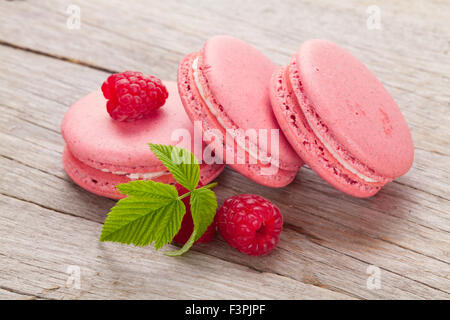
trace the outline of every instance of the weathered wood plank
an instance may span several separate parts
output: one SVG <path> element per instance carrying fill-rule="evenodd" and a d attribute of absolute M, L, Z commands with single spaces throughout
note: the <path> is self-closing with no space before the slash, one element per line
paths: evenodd
<path fill-rule="evenodd" d="M 279 257 L 259 260 L 248 259 L 230 249 L 219 240 L 219 249 L 214 246 L 201 248 L 204 252 L 267 272 L 274 272 L 302 281 L 318 284 L 365 298 L 398 297 L 447 297 L 446 291 L 450 290 L 446 276 L 448 269 L 448 254 L 449 241 L 448 226 L 448 216 L 444 210 L 448 207 L 448 200 L 399 184 L 393 184 L 392 189 L 368 200 L 359 200 L 344 196 L 334 190 L 308 170 L 302 169 L 296 182 L 285 189 L 276 190 L 258 186 L 229 169 L 219 180 L 222 186 L 217 189 L 220 200 L 237 193 L 256 192 L 273 200 L 280 206 L 289 225 L 282 239 L 289 239 L 280 243 Z M 114 202 L 90 194 L 73 185 L 63 171 L 60 159 L 63 143 L 57 128 L 67 107 L 58 100 L 67 99 L 64 95 L 83 95 L 76 85 L 83 86 L 78 75 L 87 73 L 83 67 L 10 49 L 4 50 L 16 52 L 15 57 L 33 58 L 37 65 L 44 65 L 48 73 L 66 68 L 76 77 L 60 85 L 57 74 L 51 81 L 52 86 L 45 83 L 45 76 L 42 84 L 51 88 L 46 95 L 36 95 L 37 89 L 18 83 L 27 102 L 27 114 L 21 114 L 22 109 L 15 105 L 9 106 L 14 97 L 6 91 L 0 91 L 9 105 L 0 107 L 4 115 L 0 121 L 0 136 L 5 143 L 0 146 L 0 162 L 4 176 L 1 193 L 38 204 L 43 207 L 67 214 L 80 216 L 100 223 Z M 365 270 L 370 263 L 385 269 L 383 292 L 369 291 L 365 286 L 367 275 Z M 13 71 L 6 75 L 19 80 Z M 40 119 L 47 119 L 48 124 L 41 126 Z M 428 155 L 439 156 L 423 150 L 425 159 Z M 99 72 L 90 69 L 95 80 Z M 424 266 L 422 271 L 416 269 L 418 265 Z M 423 208 L 429 206 L 429 212 L 424 212 Z M 28 119 L 38 114 L 38 119 Z M 11 189 L 10 184 L 19 186 Z M 286 269 L 285 264 L 293 265 Z"/>
<path fill-rule="evenodd" d="M 11 157 L 17 161 L 23 161 L 24 167 L 6 159 L 3 169 L 14 167 L 14 173 L 4 175 L 5 189 L 0 189 L 0 192 L 19 198 L 27 199 L 43 206 L 48 206 L 55 210 L 81 216 L 87 219 L 102 222 L 108 209 L 112 206 L 113 202 L 109 200 L 100 198 L 83 191 L 69 182 L 61 167 L 60 158 L 60 153 L 43 153 L 41 149 L 34 144 L 22 142 L 17 139 L 12 145 L 22 145 L 20 149 L 13 148 L 8 150 L 0 147 L 0 152 Z M 310 234 L 300 242 L 298 248 L 289 252 L 284 252 L 280 257 L 281 261 L 297 262 L 297 267 L 304 265 L 303 259 L 315 259 L 315 255 L 330 254 L 332 250 L 327 250 L 327 243 L 322 249 L 323 233 L 330 234 L 328 240 L 333 241 L 342 237 L 334 232 L 334 222 L 328 222 L 333 230 L 328 230 L 321 226 L 319 231 L 314 230 L 315 234 Z M 425 232 L 421 230 L 410 231 L 418 228 L 411 223 L 404 233 L 396 228 L 392 233 L 396 235 L 412 234 L 403 244 L 417 251 L 430 248 L 438 252 L 437 256 L 448 246 L 448 242 L 443 241 L 447 237 L 447 233 Z M 315 219 L 321 219 L 313 214 L 306 222 L 298 220 L 299 212 L 278 201 L 287 221 L 294 224 L 294 229 L 285 231 L 291 233 L 300 230 L 296 227 L 301 223 L 302 232 L 312 232 L 315 224 Z M 220 202 L 226 197 L 226 193 L 230 195 L 234 192 L 249 192 L 245 187 L 238 191 L 226 192 L 242 178 L 229 170 L 220 180 L 222 187 L 218 190 Z M 263 270 L 291 276 L 301 280 L 305 275 L 297 276 L 298 268 L 287 271 L 280 266 L 273 266 L 269 263 L 257 264 L 248 261 L 253 268 L 263 267 Z M 350 261 L 358 267 L 353 271 L 355 279 L 351 283 L 354 287 L 354 282 L 358 281 L 358 285 L 363 285 L 365 277 L 364 268 L 365 263 L 360 262 L 355 259 L 349 258 L 344 263 L 348 265 Z M 339 284 L 342 290 L 346 285 L 332 279 L 335 277 L 320 276 L 315 280 L 323 285 Z M 39 181 L 46 181 L 52 184 L 56 188 L 39 188 Z M 313 268 L 323 271 L 330 267 L 313 261 L 310 265 L 317 265 Z M 229 252 L 225 246 L 218 255 L 225 259 L 229 256 Z M 2 141 L 8 142 L 14 138 L 0 133 Z M 13 193 L 8 187 L 11 183 L 26 187 L 20 188 L 15 188 Z M 295 256 L 304 251 L 306 247 L 310 247 L 305 256 L 299 259 Z M 48 176 L 41 171 L 49 171 L 52 167 L 56 169 L 51 174 L 56 176 Z M 427 243 L 422 241 L 426 233 L 433 236 Z M 380 237 L 380 231 L 375 230 L 371 236 Z M 242 256 L 237 255 L 235 261 L 241 263 Z M 334 268 L 345 268 L 345 265 L 335 264 Z M 395 277 L 391 283 L 403 283 Z M 367 291 L 364 286 L 361 294 L 364 298 Z M 384 263 L 380 266 L 391 269 L 388 263 Z M 328 274 L 334 274 L 344 271 L 338 269 Z M 31 169 L 36 166 L 41 166 L 40 171 Z M 384 237 L 384 241 L 395 241 L 388 237 Z M 309 207 L 304 214 L 311 215 Z M 405 254 L 394 253 L 394 255 L 404 257 Z M 380 219 L 376 211 L 374 220 Z M 21 150 L 20 155 L 15 154 L 15 150 Z M 360 239 L 361 235 L 355 234 L 356 240 Z M 352 227 L 359 227 L 354 220 Z M 226 175 L 233 176 L 232 180 L 227 179 Z M 375 213 L 369 212 L 367 216 L 371 217 Z M 37 127 L 41 131 L 53 132 Z M 372 226 L 373 221 L 369 221 L 367 225 Z M 391 253 L 392 248 L 384 248 Z M 439 269 L 443 266 L 434 266 L 433 268 Z M 415 248 L 410 242 L 418 244 Z M 319 243 L 314 243 L 317 239 L 321 239 Z M 30 186 L 34 191 L 30 194 Z M 417 234 L 421 234 L 421 238 L 417 238 Z M 313 240 L 313 244 L 305 243 Z M 267 198 L 274 195 L 266 194 Z M 349 244 L 354 240 L 348 239 Z M 13 123 L 14 119 L 7 119 Z M 40 134 L 33 134 L 34 138 Z M 41 155 L 46 155 L 44 160 Z M 36 181 L 35 186 L 31 184 Z M 417 260 L 416 256 L 411 258 Z M 375 242 L 383 243 L 379 240 Z M 338 251 L 343 249 L 338 247 Z"/>
<path fill-rule="evenodd" d="M 222 242 L 218 247 L 213 244 L 199 248 L 211 254 L 227 260 L 233 257 L 235 262 L 266 272 L 272 272 L 302 281 L 318 272 L 315 281 L 323 286 L 347 290 L 360 297 L 395 297 L 403 289 L 403 296 L 418 297 L 447 297 L 443 293 L 413 281 L 419 281 L 444 290 L 450 289 L 445 276 L 450 269 L 446 264 L 367 236 L 363 234 L 322 219 L 307 212 L 297 212 L 278 202 L 288 223 L 294 223 L 284 231 L 276 254 L 264 259 L 250 259 L 239 254 Z M 14 172 L 4 174 L 4 187 L 0 188 L 0 193 L 35 203 L 39 206 L 55 210 L 54 214 L 61 213 L 78 216 L 94 221 L 102 223 L 113 202 L 88 193 L 69 182 L 26 166 L 15 163 L 11 160 L 0 158 L 0 171 L 5 172 L 13 166 Z M 381 292 L 367 290 L 365 283 L 367 278 L 366 269 L 371 263 L 386 269 L 383 281 L 385 289 Z M 220 203 L 226 197 L 233 194 L 230 187 L 241 179 L 237 176 L 230 180 L 235 175 L 230 171 L 219 180 L 221 186 L 217 191 Z M 394 274 L 400 270 L 406 272 L 413 280 Z M 423 265 L 422 270 L 415 270 L 416 264 Z M 309 272 L 303 271 L 305 266 L 310 266 Z M 14 190 L 7 187 L 15 184 Z M 289 262 L 292 268 L 285 268 Z M 337 273 L 343 276 L 336 278 Z M 436 236 L 433 241 L 439 241 Z M 346 254 L 347 256 L 342 256 L 342 251 Z M 423 270 L 429 274 L 423 275 Z M 249 192 L 245 189 L 240 192 Z M 302 220 L 298 219 L 301 214 Z M 370 253 L 365 250 L 374 251 Z"/>
<path fill-rule="evenodd" d="M 0 278 L 0 296 L 25 294 L 26 298 L 201 297 L 220 288 L 211 283 L 222 270 L 219 266 L 225 262 L 230 267 L 229 276 L 251 267 L 270 278 L 270 285 L 279 290 L 287 283 L 288 291 L 299 286 L 304 297 L 316 297 L 318 287 L 361 298 L 450 298 L 450 216 L 450 184 L 450 106 L 448 49 L 450 5 L 436 1 L 396 2 L 376 1 L 382 12 L 383 31 L 370 31 L 365 26 L 369 2 L 345 1 L 284 1 L 275 7 L 268 1 L 259 1 L 256 8 L 253 2 L 170 1 L 146 3 L 129 2 L 125 16 L 116 0 L 107 1 L 25 2 L 1 2 L 0 15 L 0 50 L 0 183 L 0 216 L 14 232 L 7 240 L 21 243 L 17 248 L 0 246 L 0 269 L 10 264 L 18 266 L 19 274 L 7 269 L 4 273 L 16 277 L 16 281 Z M 216 189 L 220 200 L 237 193 L 258 193 L 279 204 L 287 222 L 278 248 L 272 255 L 259 259 L 242 256 L 219 239 L 209 245 L 199 246 L 184 259 L 195 260 L 202 256 L 201 268 L 212 271 L 204 275 L 206 290 L 202 293 L 193 271 L 198 265 L 184 264 L 188 276 L 178 287 L 174 274 L 139 293 L 142 277 L 156 277 L 160 269 L 174 268 L 179 265 L 152 251 L 97 243 L 98 231 L 107 211 L 115 202 L 89 194 L 72 184 L 63 171 L 60 160 L 63 143 L 59 133 L 59 124 L 68 106 L 81 96 L 97 88 L 107 75 L 106 70 L 138 69 L 174 81 L 178 62 L 184 54 L 199 49 L 207 36 L 228 33 L 253 43 L 279 64 L 285 64 L 301 42 L 309 38 L 322 37 L 341 43 L 357 55 L 377 74 L 400 105 L 411 127 L 416 148 L 416 158 L 413 168 L 407 175 L 388 185 L 375 197 L 363 200 L 350 198 L 332 189 L 307 168 L 301 170 L 295 182 L 286 188 L 276 190 L 258 186 L 229 169 L 219 179 L 221 185 Z M 58 222 L 82 231 L 76 240 L 90 249 L 86 255 L 76 254 L 87 266 L 89 288 L 78 295 L 64 289 L 65 263 L 71 260 L 69 253 L 81 246 L 57 246 L 74 235 L 65 229 L 54 231 Z M 65 10 L 69 4 L 78 4 L 82 10 L 82 26 L 80 30 L 67 30 Z M 382 290 L 368 290 L 366 268 L 372 264 L 382 269 Z M 35 228 L 34 240 L 46 243 L 39 256 L 25 250 L 25 245 L 34 248 L 25 231 L 26 227 Z M 224 293 L 234 292 L 234 297 L 252 297 L 245 289 L 241 292 L 242 277 Z M 109 253 L 107 261 L 97 261 L 93 247 L 106 246 Z M 121 275 L 108 273 L 97 278 L 95 271 L 113 268 Z M 193 284 L 198 284 L 190 297 L 179 290 Z M 135 269 L 117 265 L 129 260 L 138 262 Z M 140 265 L 151 260 L 159 266 L 151 270 Z M 37 54 L 5 47 L 15 46 L 43 53 Z M 23 209 L 29 211 L 33 225 L 20 213 Z M 1 239 L 9 229 L 0 225 Z M 255 284 L 254 290 L 268 294 Z M 285 292 L 291 298 L 300 296 Z"/>
<path fill-rule="evenodd" d="M 231 1 L 222 2 L 194 1 L 134 2 L 127 4 L 127 14 L 123 15 L 123 9 L 119 1 L 78 1 L 67 2 L 41 1 L 39 5 L 27 2 L 6 3 L 0 15 L 0 39 L 9 43 L 59 56 L 67 57 L 112 70 L 136 69 L 155 74 L 174 81 L 178 62 L 184 54 L 199 49 L 206 38 L 216 34 L 228 33 L 253 43 L 279 64 L 286 64 L 290 56 L 304 40 L 318 37 L 330 39 L 347 47 L 365 62 L 380 78 L 398 101 L 413 131 L 414 140 L 417 148 L 449 155 L 450 151 L 450 118 L 449 107 L 450 95 L 448 91 L 450 68 L 448 53 L 450 32 L 448 27 L 449 5 L 431 1 L 415 1 L 413 5 L 407 1 L 376 1 L 381 13 L 382 30 L 369 30 L 366 26 L 367 16 L 366 9 L 374 3 L 357 1 L 345 1 L 338 4 L 334 1 L 285 1 L 274 7 L 270 1 L 259 1 L 257 8 L 253 2 Z M 82 11 L 80 30 L 70 30 L 65 26 L 68 16 L 65 12 L 69 4 L 78 5 Z M 434 114 L 440 114 L 440 121 L 436 123 Z M 20 23 L 25 17 L 29 24 Z M 20 9 L 20 15 L 15 14 Z"/>
<path fill-rule="evenodd" d="M 3 286 L 17 288 L 28 294 L 54 299 L 81 298 L 89 299 L 136 298 L 183 298 L 224 299 L 237 298 L 246 299 L 315 298 L 319 299 L 334 298 L 348 298 L 348 296 L 274 274 L 256 272 L 248 268 L 225 261 L 220 261 L 213 257 L 197 252 L 178 258 L 167 257 L 149 248 L 140 248 L 124 246 L 116 244 L 101 244 L 96 240 L 102 225 L 75 217 L 61 215 L 27 202 L 0 195 L 0 208 L 10 208 L 2 211 L 0 217 L 0 232 L 2 239 L 0 246 L 1 265 L 0 282 Z M 80 274 L 80 287 L 78 290 L 68 279 L 69 275 L 75 275 Z"/>

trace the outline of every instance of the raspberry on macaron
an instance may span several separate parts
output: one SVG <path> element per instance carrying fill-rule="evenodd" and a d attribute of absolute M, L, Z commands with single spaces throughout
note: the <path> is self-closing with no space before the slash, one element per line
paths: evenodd
<path fill-rule="evenodd" d="M 168 96 L 168 91 L 160 79 L 150 75 L 145 75 L 140 72 L 126 71 L 124 72 L 110 75 L 104 83 L 101 88 L 104 96 L 107 100 L 107 110 L 112 118 L 118 121 L 135 121 L 146 117 L 154 110 L 163 106 Z"/>
<path fill-rule="evenodd" d="M 217 211 L 216 218 L 217 227 L 219 232 L 226 242 L 241 252 L 253 256 L 258 256 L 268 254 L 278 243 L 283 224 L 283 218 L 277 206 L 266 199 L 257 195 L 247 194 L 242 194 L 227 198 L 221 208 Z"/>

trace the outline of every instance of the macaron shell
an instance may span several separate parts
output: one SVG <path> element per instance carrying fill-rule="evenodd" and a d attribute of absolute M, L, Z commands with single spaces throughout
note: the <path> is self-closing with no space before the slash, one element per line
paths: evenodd
<path fill-rule="evenodd" d="M 322 136 L 327 142 L 333 139 L 349 154 L 371 169 L 377 174 L 391 179 L 402 175 L 408 171 L 412 164 L 414 155 L 414 149 L 410 132 L 406 122 L 393 99 L 380 82 L 367 68 L 364 64 L 344 49 L 328 41 L 322 40 L 310 40 L 301 45 L 300 49 L 294 56 L 300 78 L 303 94 L 308 98 L 314 111 L 326 127 Z"/>
<path fill-rule="evenodd" d="M 165 81 L 169 96 L 164 106 L 156 110 L 149 118 L 130 122 L 119 122 L 112 119 L 106 111 L 106 101 L 100 91 L 95 91 L 81 99 L 71 106 L 63 120 L 61 129 L 66 145 L 63 155 L 63 164 L 66 171 L 73 180 L 84 189 L 99 195 L 115 199 L 120 199 L 125 197 L 114 187 L 118 184 L 133 181 L 124 174 L 115 174 L 111 172 L 136 173 L 148 173 L 166 171 L 165 167 L 149 148 L 148 143 L 156 143 L 168 145 L 175 145 L 193 150 L 193 125 L 186 113 L 179 97 L 177 88 L 174 82 Z M 216 178 L 223 170 L 225 166 L 221 164 L 200 164 L 201 175 L 200 179 L 205 185 Z M 167 174 L 151 180 L 169 184 L 176 183 L 171 174 Z M 172 140 L 172 134 L 186 135 L 186 139 Z"/>
<path fill-rule="evenodd" d="M 296 96 L 289 87 L 287 79 L 287 67 L 281 67 L 274 72 L 271 81 L 270 97 L 274 113 L 286 137 L 299 156 L 321 177 L 334 187 L 343 192 L 356 197 L 368 197 L 374 195 L 380 190 L 380 186 L 372 186 L 358 182 L 354 177 L 348 176 L 348 172 L 340 165 L 318 140 L 307 124 L 306 120 L 300 107 Z"/>
<path fill-rule="evenodd" d="M 76 159 L 66 147 L 63 153 L 63 164 L 67 173 L 73 181 L 81 187 L 95 194 L 113 199 L 121 199 L 127 197 L 117 190 L 115 186 L 122 183 L 126 183 L 132 181 L 126 175 L 117 175 L 110 173 L 103 172 L 100 170 L 95 169 Z M 205 185 L 212 181 L 224 170 L 225 166 L 217 164 L 209 165 L 204 164 L 199 166 L 201 167 L 200 181 Z M 174 184 L 176 181 L 170 173 L 154 179 L 152 181 L 168 184 Z"/>
<path fill-rule="evenodd" d="M 192 68 L 192 63 L 199 53 L 194 53 L 186 56 L 180 63 L 178 71 L 178 88 L 181 99 L 185 108 L 186 112 L 192 121 L 201 121 L 203 133 L 215 129 L 219 129 L 225 137 L 224 130 L 218 122 L 216 118 L 203 104 L 202 98 L 196 89 L 193 81 Z M 261 167 L 257 164 L 238 164 L 235 157 L 235 163 L 231 167 L 248 178 L 262 185 L 273 187 L 282 187 L 290 183 L 295 178 L 298 169 L 294 170 L 288 170 L 278 169 L 277 174 L 271 175 L 261 175 Z M 225 154 L 227 146 L 221 141 L 214 140 L 209 143 L 213 149 L 219 150 L 217 147 L 220 142 L 223 152 L 222 159 L 225 159 Z"/>
<path fill-rule="evenodd" d="M 245 130 L 250 129 L 268 129 L 280 129 L 270 105 L 269 88 L 271 75 L 276 68 L 274 63 L 254 47 L 241 40 L 228 36 L 216 36 L 207 40 L 200 54 L 200 67 L 206 80 L 209 91 L 220 108 L 216 110 L 220 117 L 229 120 L 232 124 L 231 129 L 237 128 Z M 297 168 L 303 164 L 280 131 L 278 151 L 269 144 L 268 149 L 269 154 L 279 158 L 281 168 Z"/>
<path fill-rule="evenodd" d="M 193 130 L 193 125 L 184 111 L 174 82 L 163 81 L 168 90 L 169 96 L 164 106 L 156 110 L 149 118 L 131 122 L 119 122 L 111 118 L 106 110 L 106 101 L 101 91 L 96 91 L 82 98 L 71 106 L 64 117 L 61 128 L 63 137 L 69 149 L 76 158 L 95 168 L 102 169 L 108 169 L 115 168 L 128 173 L 141 172 L 150 172 L 164 170 L 164 166 L 149 149 L 148 143 L 175 145 L 190 149 L 192 141 L 172 141 L 172 134 L 177 130 L 188 130 L 191 134 Z"/>
<path fill-rule="evenodd" d="M 118 191 L 115 186 L 119 184 L 131 181 L 129 178 L 124 175 L 116 175 L 111 173 L 107 173 L 89 166 L 75 158 L 66 147 L 63 153 L 63 165 L 65 170 L 71 179 L 77 184 L 84 189 L 95 194 L 113 199 L 120 199 L 126 197 Z M 167 183 L 175 183 L 173 178 L 170 174 L 169 175 L 161 176 L 153 181 Z"/>

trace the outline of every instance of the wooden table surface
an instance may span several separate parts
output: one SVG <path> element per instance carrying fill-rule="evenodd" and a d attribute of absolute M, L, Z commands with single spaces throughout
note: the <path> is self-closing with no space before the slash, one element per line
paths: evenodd
<path fill-rule="evenodd" d="M 391 299 L 450 299 L 450 3 L 444 0 L 422 1 L 278 1 L 150 1 L 10 1 L 0 0 L 0 298 L 22 299 L 181 298 Z M 141 248 L 97 241 L 103 222 L 114 201 L 90 194 L 72 183 L 63 170 L 61 158 L 64 143 L 59 130 L 64 113 L 74 101 L 99 87 L 109 73 L 130 69 L 156 75 L 166 80 L 175 80 L 178 63 L 185 54 L 198 50 L 207 38 L 217 34 L 229 34 L 247 41 L 261 50 L 278 64 L 286 64 L 301 42 L 313 38 L 325 38 L 341 44 L 361 59 L 379 78 L 397 101 L 411 128 L 415 146 L 415 162 L 409 173 L 389 184 L 371 199 L 355 199 L 334 190 L 307 167 L 302 168 L 294 182 L 281 190 L 259 186 L 227 168 L 218 180 L 217 192 L 219 204 L 227 197 L 241 193 L 256 193 L 268 198 L 279 206 L 286 220 L 278 248 L 270 256 L 254 258 L 243 255 L 231 248 L 219 237 L 210 244 L 200 245 L 180 258 L 169 258 L 151 247 Z M 81 10 L 80 29 L 70 15 L 73 7 Z M 381 29 L 371 28 L 378 17 Z"/>

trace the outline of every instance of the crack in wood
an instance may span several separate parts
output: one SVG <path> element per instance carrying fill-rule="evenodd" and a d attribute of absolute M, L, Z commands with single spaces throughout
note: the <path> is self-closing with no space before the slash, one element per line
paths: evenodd
<path fill-rule="evenodd" d="M 24 202 L 35 205 L 42 208 L 50 211 L 68 216 L 69 216 L 82 219 L 102 225 L 103 223 L 89 218 L 77 215 L 72 213 L 59 210 L 33 201 L 25 199 L 1 192 L 0 191 L 0 195 Z"/>
<path fill-rule="evenodd" d="M 64 179 L 63 177 L 59 176 L 36 167 L 34 167 L 26 163 L 22 162 L 21 161 L 2 154 L 0 154 L 0 158 L 1 157 L 8 160 L 19 163 L 20 164 L 29 168 L 37 170 L 41 172 L 62 180 L 68 182 L 72 182 L 72 180 L 68 179 Z"/>
<path fill-rule="evenodd" d="M 76 59 L 63 56 L 42 51 L 19 45 L 2 40 L 0 40 L 0 45 L 3 46 L 18 50 L 20 50 L 46 57 L 68 62 L 86 67 L 100 71 L 106 72 L 111 74 L 112 73 L 117 73 L 117 71 L 113 70 L 93 64 L 83 61 Z"/>
<path fill-rule="evenodd" d="M 0 285 L 0 289 L 19 295 L 28 297 L 31 299 L 38 299 L 49 300 L 53 300 L 46 297 L 29 293 L 19 290 Z"/>

